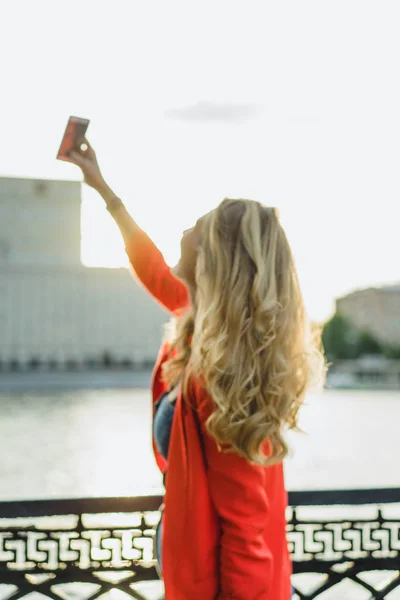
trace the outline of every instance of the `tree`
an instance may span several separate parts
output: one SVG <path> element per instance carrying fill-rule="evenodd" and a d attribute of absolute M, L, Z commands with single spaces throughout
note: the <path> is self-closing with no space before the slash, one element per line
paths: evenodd
<path fill-rule="evenodd" d="M 360 331 L 358 335 L 357 345 L 359 357 L 366 354 L 377 354 L 382 355 L 383 351 L 382 345 L 370 334 L 364 331 Z"/>
<path fill-rule="evenodd" d="M 400 347 L 398 347 L 394 346 L 387 344 L 383 346 L 383 353 L 386 358 L 393 359 L 400 359 Z"/>
<path fill-rule="evenodd" d="M 385 353 L 385 347 L 372 335 L 355 327 L 340 313 L 336 313 L 325 325 L 323 330 L 322 339 L 326 355 L 328 360 L 349 359 L 354 359 L 367 354 L 377 354 L 381 355 Z M 387 347 L 385 355 L 399 351 L 400 358 L 400 350 Z"/>
<path fill-rule="evenodd" d="M 337 312 L 325 325 L 323 331 L 322 340 L 326 355 L 328 360 L 339 359 L 350 359 L 358 357 L 358 346 L 357 348 L 358 333 L 356 329 L 349 323 L 347 319 Z"/>

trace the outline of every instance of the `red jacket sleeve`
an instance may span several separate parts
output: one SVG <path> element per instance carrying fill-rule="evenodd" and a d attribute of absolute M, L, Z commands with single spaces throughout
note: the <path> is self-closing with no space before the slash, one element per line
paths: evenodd
<path fill-rule="evenodd" d="M 219 450 L 214 438 L 207 432 L 205 423 L 212 410 L 212 401 L 204 394 L 198 406 L 198 411 L 203 438 L 210 493 L 220 521 L 221 533 L 220 560 L 220 592 L 215 600 L 226 600 L 230 599 L 241 600 L 267 600 L 271 599 L 272 556 L 265 539 L 265 530 L 267 522 L 269 505 L 266 491 L 265 468 L 251 464 L 246 459 L 235 454 L 226 454 Z"/>
<path fill-rule="evenodd" d="M 167 310 L 172 313 L 178 313 L 189 305 L 190 301 L 188 290 L 184 283 L 175 277 L 166 263 L 162 254 L 152 241 L 143 230 L 139 229 L 131 238 L 127 243 L 125 249 L 135 275 L 152 296 Z"/>

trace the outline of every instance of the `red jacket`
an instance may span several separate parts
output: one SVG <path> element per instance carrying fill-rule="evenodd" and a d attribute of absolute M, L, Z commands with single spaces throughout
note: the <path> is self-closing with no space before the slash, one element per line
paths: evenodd
<path fill-rule="evenodd" d="M 287 546 L 285 510 L 287 503 L 282 464 L 266 467 L 254 466 L 238 455 L 219 452 L 216 443 L 206 430 L 205 422 L 213 407 L 211 399 L 199 384 L 195 383 L 191 406 L 179 396 L 177 400 L 170 441 L 166 487 L 163 533 L 163 576 L 167 600 L 288 600 L 291 596 L 291 565 Z M 148 291 L 171 313 L 177 314 L 187 308 L 190 301 L 186 286 L 172 274 L 161 253 L 143 231 L 139 231 L 127 244 L 126 250 L 135 274 Z M 164 344 L 160 350 L 152 378 L 152 405 L 166 389 L 161 379 L 161 369 L 167 349 Z M 157 451 L 153 439 L 153 448 L 158 466 L 163 473 L 167 466 L 166 462 Z"/>

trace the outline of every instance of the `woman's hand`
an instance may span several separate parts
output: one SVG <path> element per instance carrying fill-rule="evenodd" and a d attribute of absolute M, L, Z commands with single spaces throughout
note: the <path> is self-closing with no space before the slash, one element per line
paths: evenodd
<path fill-rule="evenodd" d="M 86 138 L 84 138 L 80 144 L 80 151 L 70 151 L 69 155 L 69 161 L 80 167 L 83 173 L 85 183 L 101 193 L 104 189 L 108 187 L 102 175 L 95 152 Z M 82 150 L 82 145 L 87 146 Z"/>

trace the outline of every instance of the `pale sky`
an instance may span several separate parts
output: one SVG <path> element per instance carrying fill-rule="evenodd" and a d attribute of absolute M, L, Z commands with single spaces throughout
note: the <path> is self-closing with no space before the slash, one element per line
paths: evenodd
<path fill-rule="evenodd" d="M 171 265 L 177 262 L 181 232 L 225 197 L 248 197 L 278 208 L 294 254 L 308 312 L 313 320 L 325 320 L 333 311 L 333 299 L 356 288 L 399 282 L 400 164 L 400 2 L 355 0 L 285 2 L 219 0 L 196 2 L 70 0 L 66 3 L 43 0 L 3 0 L 0 24 L 1 75 L 0 146 L 0 174 L 61 179 L 82 179 L 78 167 L 54 159 L 69 115 L 91 118 L 88 134 L 108 182 L 123 199 L 136 220 L 152 236 Z M 84 185 L 82 219 L 82 261 L 88 265 L 118 266 L 128 264 L 118 232 L 97 194 Z"/>

